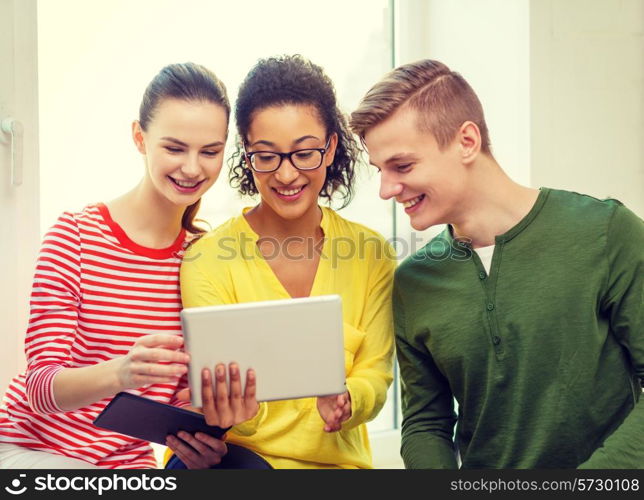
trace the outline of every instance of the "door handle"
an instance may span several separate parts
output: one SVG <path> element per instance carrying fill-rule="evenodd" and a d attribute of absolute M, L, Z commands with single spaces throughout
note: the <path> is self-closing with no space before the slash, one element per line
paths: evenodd
<path fill-rule="evenodd" d="M 17 120 L 13 118 L 5 118 L 0 123 L 0 127 L 4 133 L 10 134 L 11 140 L 11 182 L 13 186 L 20 186 L 22 183 L 22 177 L 23 167 L 22 163 L 23 143 L 23 134 L 24 130 L 22 124 Z"/>

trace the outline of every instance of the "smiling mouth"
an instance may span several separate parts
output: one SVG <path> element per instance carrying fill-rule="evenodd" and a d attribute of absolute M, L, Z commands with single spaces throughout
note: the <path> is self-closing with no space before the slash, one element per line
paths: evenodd
<path fill-rule="evenodd" d="M 423 194 L 419 196 L 410 200 L 403 202 L 404 209 L 405 208 L 410 208 L 414 206 L 424 199 L 425 195 Z"/>
<path fill-rule="evenodd" d="M 187 181 L 176 179 L 170 176 L 168 176 L 171 181 L 178 186 L 185 189 L 191 189 L 195 188 L 202 183 L 205 179 L 196 182 L 194 181 Z"/>
<path fill-rule="evenodd" d="M 294 196 L 300 193 L 306 186 L 307 185 L 304 185 L 297 188 L 289 189 L 285 189 L 273 188 L 277 193 L 283 196 Z"/>

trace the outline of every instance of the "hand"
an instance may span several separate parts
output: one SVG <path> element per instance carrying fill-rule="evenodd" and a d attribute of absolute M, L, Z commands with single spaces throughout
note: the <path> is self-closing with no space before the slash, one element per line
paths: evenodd
<path fill-rule="evenodd" d="M 349 393 L 347 392 L 340 394 L 321 397 L 317 397 L 317 406 L 319 414 L 325 423 L 324 432 L 335 432 L 340 430 L 343 422 L 349 419 L 352 413 L 351 408 L 351 399 Z"/>
<path fill-rule="evenodd" d="M 161 383 L 173 383 L 187 372 L 188 354 L 176 350 L 182 347 L 183 343 L 182 337 L 176 335 L 160 334 L 154 334 L 140 337 L 133 345 L 127 355 L 116 359 L 116 371 L 118 382 L 122 390 L 139 388 L 145 385 Z"/>
<path fill-rule="evenodd" d="M 223 457 L 227 452 L 227 447 L 224 442 L 206 434 L 198 432 L 193 436 L 189 433 L 184 431 L 180 431 L 177 437 L 170 435 L 166 437 L 166 444 L 189 469 L 207 469 L 220 463 Z"/>
<path fill-rule="evenodd" d="M 241 379 L 237 363 L 231 363 L 229 367 L 230 385 L 230 397 L 226 382 L 226 368 L 224 364 L 218 364 L 215 368 L 216 390 L 216 397 L 213 392 L 212 379 L 209 369 L 204 369 L 202 373 L 202 408 L 199 412 L 203 413 L 208 424 L 226 428 L 246 421 L 254 417 L 260 408 L 256 400 L 256 378 L 254 370 L 250 369 L 247 372 L 245 389 L 242 398 Z M 189 393 L 181 391 L 177 394 L 180 399 L 185 397 L 189 398 Z"/>

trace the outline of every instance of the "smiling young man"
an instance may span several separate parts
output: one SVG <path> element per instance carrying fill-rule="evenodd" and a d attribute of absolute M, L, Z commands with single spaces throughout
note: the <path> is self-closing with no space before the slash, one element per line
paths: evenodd
<path fill-rule="evenodd" d="M 518 185 L 507 176 L 493 157 L 481 104 L 466 80 L 438 61 L 424 60 L 394 69 L 370 90 L 352 115 L 351 128 L 360 136 L 381 176 L 381 197 L 402 203 L 416 231 L 441 223 L 449 226 L 428 245 L 404 261 L 395 273 L 394 300 L 397 350 L 403 386 L 402 454 L 407 468 L 456 468 L 460 460 L 464 468 L 644 468 L 644 399 L 640 398 L 644 369 L 644 222 L 616 200 L 601 200 L 572 192 L 543 188 L 538 190 Z M 465 244 L 470 258 L 432 259 L 432 244 L 447 248 Z M 458 403 L 458 416 L 454 410 L 454 398 Z"/>

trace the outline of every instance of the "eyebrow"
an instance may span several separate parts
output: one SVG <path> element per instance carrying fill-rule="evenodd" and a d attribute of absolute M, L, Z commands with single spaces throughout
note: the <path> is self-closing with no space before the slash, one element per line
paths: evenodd
<path fill-rule="evenodd" d="M 412 153 L 397 153 L 387 159 L 384 163 L 385 166 L 390 165 L 399 161 L 404 160 L 415 160 L 416 156 Z M 371 161 L 370 160 L 370 164 L 375 167 L 380 168 L 380 167 Z"/>
<path fill-rule="evenodd" d="M 415 155 L 411 153 L 399 153 L 393 156 L 392 156 L 385 161 L 385 165 L 388 165 L 397 162 L 401 160 L 414 159 Z"/>
<path fill-rule="evenodd" d="M 265 145 L 269 147 L 274 147 L 277 145 L 276 144 L 270 141 L 264 140 L 259 140 L 249 145 L 251 146 L 248 147 L 253 147 L 257 145 Z M 315 139 L 320 140 L 320 138 L 316 136 L 310 135 L 306 135 L 301 137 L 294 141 L 293 142 L 294 145 L 297 145 L 303 142 L 308 139 Z"/>
<path fill-rule="evenodd" d="M 188 144 L 185 143 L 177 139 L 170 137 L 163 137 L 160 139 L 165 140 L 171 142 L 184 147 L 188 147 Z M 221 141 L 217 141 L 201 146 L 204 148 L 218 146 L 222 146 L 225 144 Z"/>

